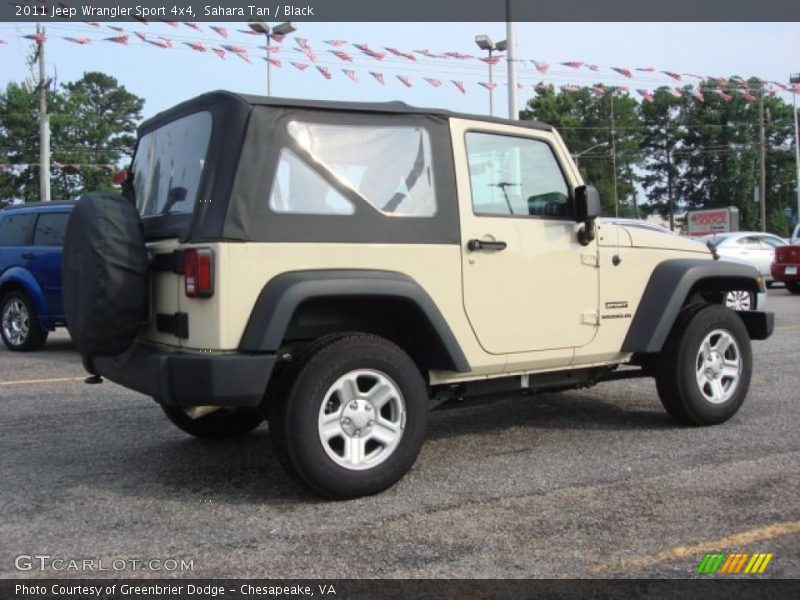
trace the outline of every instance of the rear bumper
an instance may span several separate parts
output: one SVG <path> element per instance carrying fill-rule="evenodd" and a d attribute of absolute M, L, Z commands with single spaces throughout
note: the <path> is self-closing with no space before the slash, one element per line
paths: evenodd
<path fill-rule="evenodd" d="M 255 407 L 261 403 L 276 360 L 275 354 L 215 354 L 165 350 L 156 346 L 137 343 L 124 353 L 115 357 L 84 357 L 84 367 L 91 373 L 101 375 L 116 383 L 152 397 L 161 404 L 167 406 L 224 406 Z"/>
<path fill-rule="evenodd" d="M 792 281 L 800 281 L 800 265 L 793 263 L 772 263 L 771 268 L 771 273 L 774 280 L 779 282 Z M 794 273 L 788 274 L 785 272 L 787 267 L 794 267 Z"/>

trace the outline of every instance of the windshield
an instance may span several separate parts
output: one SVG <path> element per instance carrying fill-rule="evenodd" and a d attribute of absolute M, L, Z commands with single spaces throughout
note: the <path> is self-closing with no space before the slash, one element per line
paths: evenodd
<path fill-rule="evenodd" d="M 194 208 L 211 132 L 212 120 L 210 112 L 204 111 L 187 116 L 167 124 L 143 136 L 138 144 L 132 167 L 133 183 L 137 209 L 142 216 L 192 213 Z"/>

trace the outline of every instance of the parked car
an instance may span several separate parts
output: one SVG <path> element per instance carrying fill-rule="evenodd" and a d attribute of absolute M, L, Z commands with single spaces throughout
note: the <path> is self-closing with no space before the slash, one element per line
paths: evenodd
<path fill-rule="evenodd" d="M 775 253 L 775 248 L 787 245 L 787 241 L 776 235 L 763 232 L 744 231 L 715 234 L 695 238 L 713 246 L 720 257 L 733 257 L 747 262 L 755 266 L 763 276 L 768 286 L 772 284 L 773 280 L 771 268 Z"/>
<path fill-rule="evenodd" d="M 5 345 L 12 351 L 31 351 L 41 348 L 51 331 L 65 323 L 62 293 L 61 260 L 65 229 L 75 202 L 64 201 L 58 202 L 12 205 L 0 210 L 0 334 Z"/>
<path fill-rule="evenodd" d="M 800 244 L 800 222 L 794 228 L 791 236 L 788 242 L 793 245 Z"/>
<path fill-rule="evenodd" d="M 780 281 L 784 283 L 787 290 L 793 294 L 800 294 L 800 245 L 787 245 L 775 249 L 775 258 L 771 266 L 772 275 L 775 281 Z"/>
<path fill-rule="evenodd" d="M 371 104 L 267 98 L 215 92 L 191 100 L 143 122 L 123 195 L 92 193 L 80 199 L 69 222 L 64 249 L 65 305 L 69 330 L 93 382 L 108 379 L 155 398 L 175 426 L 199 438 L 235 438 L 256 429 L 266 416 L 278 460 L 297 480 L 325 497 L 348 498 L 377 493 L 396 483 L 412 466 L 422 445 L 431 408 L 469 398 L 580 388 L 608 379 L 652 376 L 666 412 L 683 424 L 710 425 L 724 422 L 738 411 L 748 392 L 753 368 L 751 341 L 771 336 L 774 316 L 762 311 L 733 311 L 719 304 L 729 290 L 758 290 L 764 286 L 755 267 L 714 260 L 706 247 L 684 238 L 596 221 L 601 205 L 597 190 L 585 185 L 560 135 L 552 126 L 412 107 L 401 103 Z"/>
<path fill-rule="evenodd" d="M 725 306 L 734 310 L 764 310 L 767 296 L 766 291 L 738 290 L 730 290 L 721 299 Z M 611 223 L 627 227 L 634 227 L 671 235 L 679 235 L 666 227 L 644 220 L 629 218 L 606 217 L 599 220 L 603 222 Z M 753 263 L 730 256 L 718 256 L 720 260 L 748 265 Z M 698 244 L 703 243 L 698 240 Z"/>

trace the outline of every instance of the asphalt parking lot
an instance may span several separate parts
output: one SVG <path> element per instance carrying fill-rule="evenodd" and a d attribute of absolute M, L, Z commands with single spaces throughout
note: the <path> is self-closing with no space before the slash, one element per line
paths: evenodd
<path fill-rule="evenodd" d="M 376 497 L 336 503 L 317 501 L 280 470 L 265 426 L 239 441 L 210 443 L 190 438 L 171 425 L 152 400 L 110 383 L 85 385 L 80 361 L 64 332 L 51 337 L 43 351 L 26 355 L 0 350 L 0 578 L 111 575 L 213 577 L 454 577 L 458 578 L 597 577 L 691 577 L 706 552 L 767 552 L 775 554 L 763 577 L 800 577 L 800 299 L 779 288 L 770 291 L 768 307 L 776 313 L 776 331 L 770 340 L 754 343 L 754 376 L 749 398 L 734 420 L 712 428 L 680 428 L 663 412 L 650 379 L 607 383 L 588 390 L 502 400 L 494 404 L 434 413 L 424 451 L 410 474 L 394 488 Z M 104 573 L 15 569 L 15 557 L 25 554 L 70 559 L 118 560 L 192 559 L 194 570 L 181 572 L 113 570 Z"/>

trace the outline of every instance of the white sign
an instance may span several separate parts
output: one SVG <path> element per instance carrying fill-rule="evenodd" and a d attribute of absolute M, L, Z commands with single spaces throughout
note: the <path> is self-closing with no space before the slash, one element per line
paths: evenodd
<path fill-rule="evenodd" d="M 689 236 L 701 236 L 738 230 L 739 223 L 738 214 L 738 209 L 734 207 L 721 208 L 705 210 L 691 211 L 687 212 L 687 232 Z"/>

